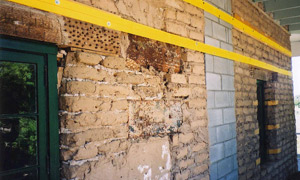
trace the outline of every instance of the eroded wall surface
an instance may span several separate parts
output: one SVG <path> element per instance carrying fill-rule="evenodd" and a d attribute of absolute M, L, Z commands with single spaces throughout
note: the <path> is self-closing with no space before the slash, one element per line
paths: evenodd
<path fill-rule="evenodd" d="M 234 81 L 235 87 L 235 100 L 236 106 L 235 110 L 237 122 L 237 155 L 239 170 L 239 179 L 285 179 L 291 174 L 297 171 L 296 154 L 295 125 L 295 121 L 293 105 L 293 86 L 291 77 L 258 69 L 242 63 L 235 62 L 234 67 L 235 77 Z M 289 34 L 283 28 L 276 24 L 265 14 L 258 8 L 248 1 L 244 0 L 232 0 L 233 13 L 258 30 L 267 34 L 285 48 L 290 49 Z M 233 28 L 233 44 L 235 52 L 249 56 L 282 68 L 287 70 L 291 70 L 291 61 L 289 57 L 243 33 Z M 267 137 L 266 138 L 267 158 L 263 163 L 259 149 L 259 137 L 257 111 L 257 80 L 262 80 L 266 82 L 264 93 L 266 101 L 278 101 L 278 105 L 265 105 L 266 113 L 266 128 L 269 125 L 277 125 L 277 128 L 266 130 Z"/>
<path fill-rule="evenodd" d="M 225 179 L 283 179 L 296 170 L 295 125 L 292 104 L 292 81 L 290 77 L 254 68 L 247 65 L 208 55 L 179 47 L 116 31 L 7 2 L 1 0 L 0 9 L 0 34 L 55 44 L 59 47 L 58 64 L 58 76 L 60 132 L 61 179 Z M 228 50 L 249 56 L 285 69 L 290 70 L 290 58 L 246 35 L 219 19 L 181 0 L 76 0 L 81 3 L 101 9 L 142 24 Z M 290 48 L 288 34 L 249 2 L 245 0 L 210 0 L 214 5 L 242 20 L 274 39 L 285 47 Z M 257 115 L 256 79 L 267 80 L 266 100 L 279 101 L 278 105 L 267 107 L 267 122 L 271 125 L 280 124 L 280 128 L 269 131 L 268 142 L 269 149 L 281 149 L 280 153 L 269 155 L 270 165 L 259 164 L 259 142 Z"/>

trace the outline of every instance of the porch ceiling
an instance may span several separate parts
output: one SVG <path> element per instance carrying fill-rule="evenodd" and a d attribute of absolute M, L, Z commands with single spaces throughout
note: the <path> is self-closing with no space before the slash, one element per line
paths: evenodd
<path fill-rule="evenodd" d="M 291 34 L 292 55 L 293 56 L 300 56 L 300 4 L 300 0 L 253 0 L 253 2 L 262 2 L 264 5 L 264 11 L 273 13 L 273 18 L 278 21 L 279 21 L 280 25 L 284 26 L 287 25 Z"/>
<path fill-rule="evenodd" d="M 289 30 L 291 33 L 295 32 L 300 31 L 300 0 L 252 0 L 255 2 L 261 2 L 265 5 L 264 6 L 266 12 L 272 12 L 273 14 L 274 19 L 279 20 L 280 24 L 283 25 L 287 25 L 289 26 Z"/>

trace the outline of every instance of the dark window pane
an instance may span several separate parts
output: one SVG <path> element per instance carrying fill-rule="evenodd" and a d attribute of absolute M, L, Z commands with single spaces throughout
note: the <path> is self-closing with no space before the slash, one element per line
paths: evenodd
<path fill-rule="evenodd" d="M 32 113 L 36 112 L 36 65 L 34 64 L 19 63 L 13 62 L 0 61 L 0 114 L 13 114 L 28 113 Z"/>
<path fill-rule="evenodd" d="M 37 122 L 35 118 L 25 117 L 20 118 L 6 119 L 0 119 L 0 172 L 4 171 L 28 166 L 37 164 Z"/>
<path fill-rule="evenodd" d="M 36 180 L 38 179 L 37 170 L 34 171 L 22 172 L 9 175 L 0 176 L 0 180 Z"/>

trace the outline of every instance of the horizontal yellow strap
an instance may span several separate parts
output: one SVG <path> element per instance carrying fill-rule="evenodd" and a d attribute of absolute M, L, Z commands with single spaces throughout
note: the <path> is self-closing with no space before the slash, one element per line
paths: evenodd
<path fill-rule="evenodd" d="M 265 101 L 265 105 L 269 106 L 273 106 L 278 105 L 278 100 L 273 100 L 271 101 Z"/>
<path fill-rule="evenodd" d="M 280 124 L 275 124 L 277 125 L 267 125 L 266 128 L 267 130 L 271 130 L 278 129 L 280 128 Z"/>
<path fill-rule="evenodd" d="M 281 148 L 277 148 L 279 149 L 268 149 L 267 153 L 268 151 L 268 154 L 279 154 L 281 152 Z"/>
<path fill-rule="evenodd" d="M 256 101 L 253 101 L 253 106 L 258 106 L 258 100 L 254 100 Z"/>
<path fill-rule="evenodd" d="M 118 16 L 80 3 L 67 0 L 56 0 L 58 1 L 50 0 L 7 0 L 9 1 L 17 3 L 38 9 L 61 15 L 67 17 L 101 26 L 106 27 L 111 29 L 128 33 L 140 36 L 159 41 L 171 44 L 190 49 L 201 52 L 244 63 L 268 70 L 290 76 L 292 76 L 291 72 L 252 58 L 219 48 L 214 47 L 194 40 L 169 33 L 150 27 L 131 21 L 124 19 Z"/>
<path fill-rule="evenodd" d="M 209 13 L 215 16 L 232 25 L 239 30 L 258 40 L 267 45 L 273 48 L 290 57 L 292 56 L 292 55 L 291 51 L 283 47 L 276 42 L 267 37 L 249 26 L 244 23 L 236 18 L 235 18 L 227 13 L 208 3 L 202 0 L 182 0 L 204 10 Z"/>
<path fill-rule="evenodd" d="M 255 135 L 258 135 L 259 133 L 259 129 L 256 129 L 254 132 Z"/>
<path fill-rule="evenodd" d="M 261 158 L 257 158 L 259 159 L 256 159 L 256 165 L 259 165 L 261 162 Z"/>

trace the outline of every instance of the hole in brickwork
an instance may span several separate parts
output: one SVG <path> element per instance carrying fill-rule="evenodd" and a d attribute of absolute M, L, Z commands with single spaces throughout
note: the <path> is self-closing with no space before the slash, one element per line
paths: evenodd
<path fill-rule="evenodd" d="M 69 18 L 64 17 L 64 21 L 65 21 L 64 27 L 64 31 L 68 34 L 69 42 L 68 46 L 98 51 L 110 54 L 119 54 L 120 52 L 120 33 L 116 31 L 110 30 L 103 27 L 98 26 L 88 23 L 83 22 Z"/>
<path fill-rule="evenodd" d="M 138 64 L 146 68 L 150 67 L 150 66 L 154 67 L 158 71 L 169 72 L 173 72 L 177 73 L 181 72 L 181 68 L 184 55 L 184 51 L 183 48 L 176 46 L 160 42 L 137 36 L 133 35 L 129 35 L 130 44 L 127 50 L 127 54 L 129 58 L 133 60 Z"/>

